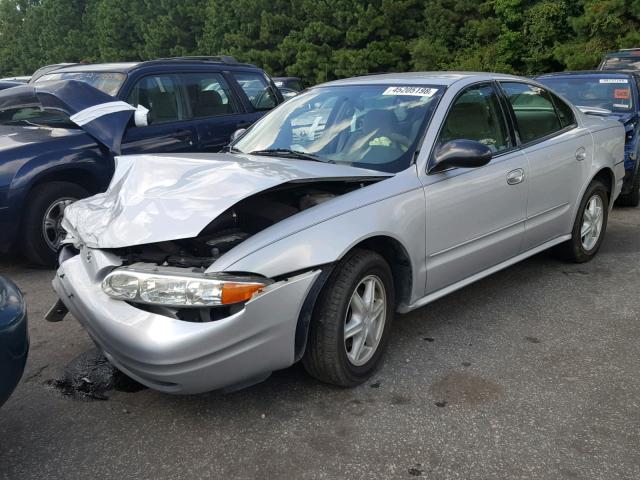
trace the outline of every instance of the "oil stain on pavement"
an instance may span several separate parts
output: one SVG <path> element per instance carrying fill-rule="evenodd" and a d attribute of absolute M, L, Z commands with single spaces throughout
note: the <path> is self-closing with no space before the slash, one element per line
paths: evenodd
<path fill-rule="evenodd" d="M 475 406 L 485 402 L 498 400 L 504 396 L 504 388 L 500 385 L 488 379 L 462 372 L 454 372 L 446 375 L 432 384 L 431 391 L 434 398 L 438 399 L 437 406 L 455 405 L 470 406 Z"/>
<path fill-rule="evenodd" d="M 76 356 L 64 369 L 62 374 L 59 378 L 47 380 L 46 384 L 58 393 L 76 400 L 90 401 L 95 400 L 109 400 L 108 394 L 113 391 L 128 392 L 136 392 L 147 388 L 128 377 L 111 365 L 105 357 L 97 349 L 93 349 Z"/>

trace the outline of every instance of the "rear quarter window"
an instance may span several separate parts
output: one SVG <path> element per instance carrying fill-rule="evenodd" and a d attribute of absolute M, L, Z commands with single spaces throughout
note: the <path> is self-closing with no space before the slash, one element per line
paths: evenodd
<path fill-rule="evenodd" d="M 554 104 L 561 123 L 562 129 L 576 124 L 576 121 L 574 113 L 571 107 L 567 103 L 557 96 L 549 92 Z"/>

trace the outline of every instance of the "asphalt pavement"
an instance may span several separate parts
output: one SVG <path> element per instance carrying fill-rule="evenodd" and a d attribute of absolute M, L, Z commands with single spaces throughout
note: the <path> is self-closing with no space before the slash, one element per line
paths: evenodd
<path fill-rule="evenodd" d="M 580 265 L 564 263 L 545 252 L 407 315 L 396 317 L 388 353 L 380 371 L 362 387 L 344 390 L 317 383 L 299 365 L 273 374 L 266 382 L 238 392 L 175 396 L 114 383 L 94 395 L 90 388 L 107 366 L 97 361 L 91 341 L 73 318 L 52 325 L 42 318 L 55 299 L 50 283 L 53 271 L 38 269 L 19 257 L 0 257 L 0 273 L 13 279 L 25 293 L 30 317 L 31 350 L 26 372 L 14 395 L 0 410 L 0 479 L 193 479 L 197 478 L 324 479 L 340 478 L 523 479 L 639 479 L 640 469 L 640 209 L 614 209 L 605 242 L 594 262 Z"/>

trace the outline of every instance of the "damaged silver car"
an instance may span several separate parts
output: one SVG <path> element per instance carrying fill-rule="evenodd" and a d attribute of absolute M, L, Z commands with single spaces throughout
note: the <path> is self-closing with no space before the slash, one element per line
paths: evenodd
<path fill-rule="evenodd" d="M 414 73 L 356 78 L 328 83 L 311 89 L 281 105 L 245 132 L 239 132 L 226 154 L 121 155 L 108 191 L 67 207 L 63 224 L 68 233 L 53 284 L 60 300 L 47 317 L 59 321 L 69 309 L 115 366 L 145 385 L 165 392 L 190 393 L 249 385 L 301 360 L 311 376 L 341 386 L 355 386 L 369 377 L 381 361 L 395 312 L 407 312 L 550 247 L 577 263 L 591 260 L 602 244 L 611 206 L 620 191 L 623 174 L 624 129 L 618 122 L 588 116 L 531 80 L 498 74 Z"/>

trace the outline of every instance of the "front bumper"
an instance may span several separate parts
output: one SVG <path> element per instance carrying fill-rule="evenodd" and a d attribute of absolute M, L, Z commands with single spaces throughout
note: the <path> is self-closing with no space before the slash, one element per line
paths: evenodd
<path fill-rule="evenodd" d="M 273 284 L 244 305 L 242 310 L 223 319 L 202 323 L 188 322 L 142 310 L 125 302 L 110 298 L 101 290 L 101 282 L 105 275 L 120 263 L 115 257 L 99 250 L 83 249 L 80 254 L 67 258 L 61 257 L 61 265 L 53 281 L 55 291 L 74 317 L 83 325 L 110 362 L 137 381 L 154 389 L 171 393 L 197 393 L 247 383 L 293 364 L 296 327 L 304 301 L 320 270 L 310 271 Z"/>

